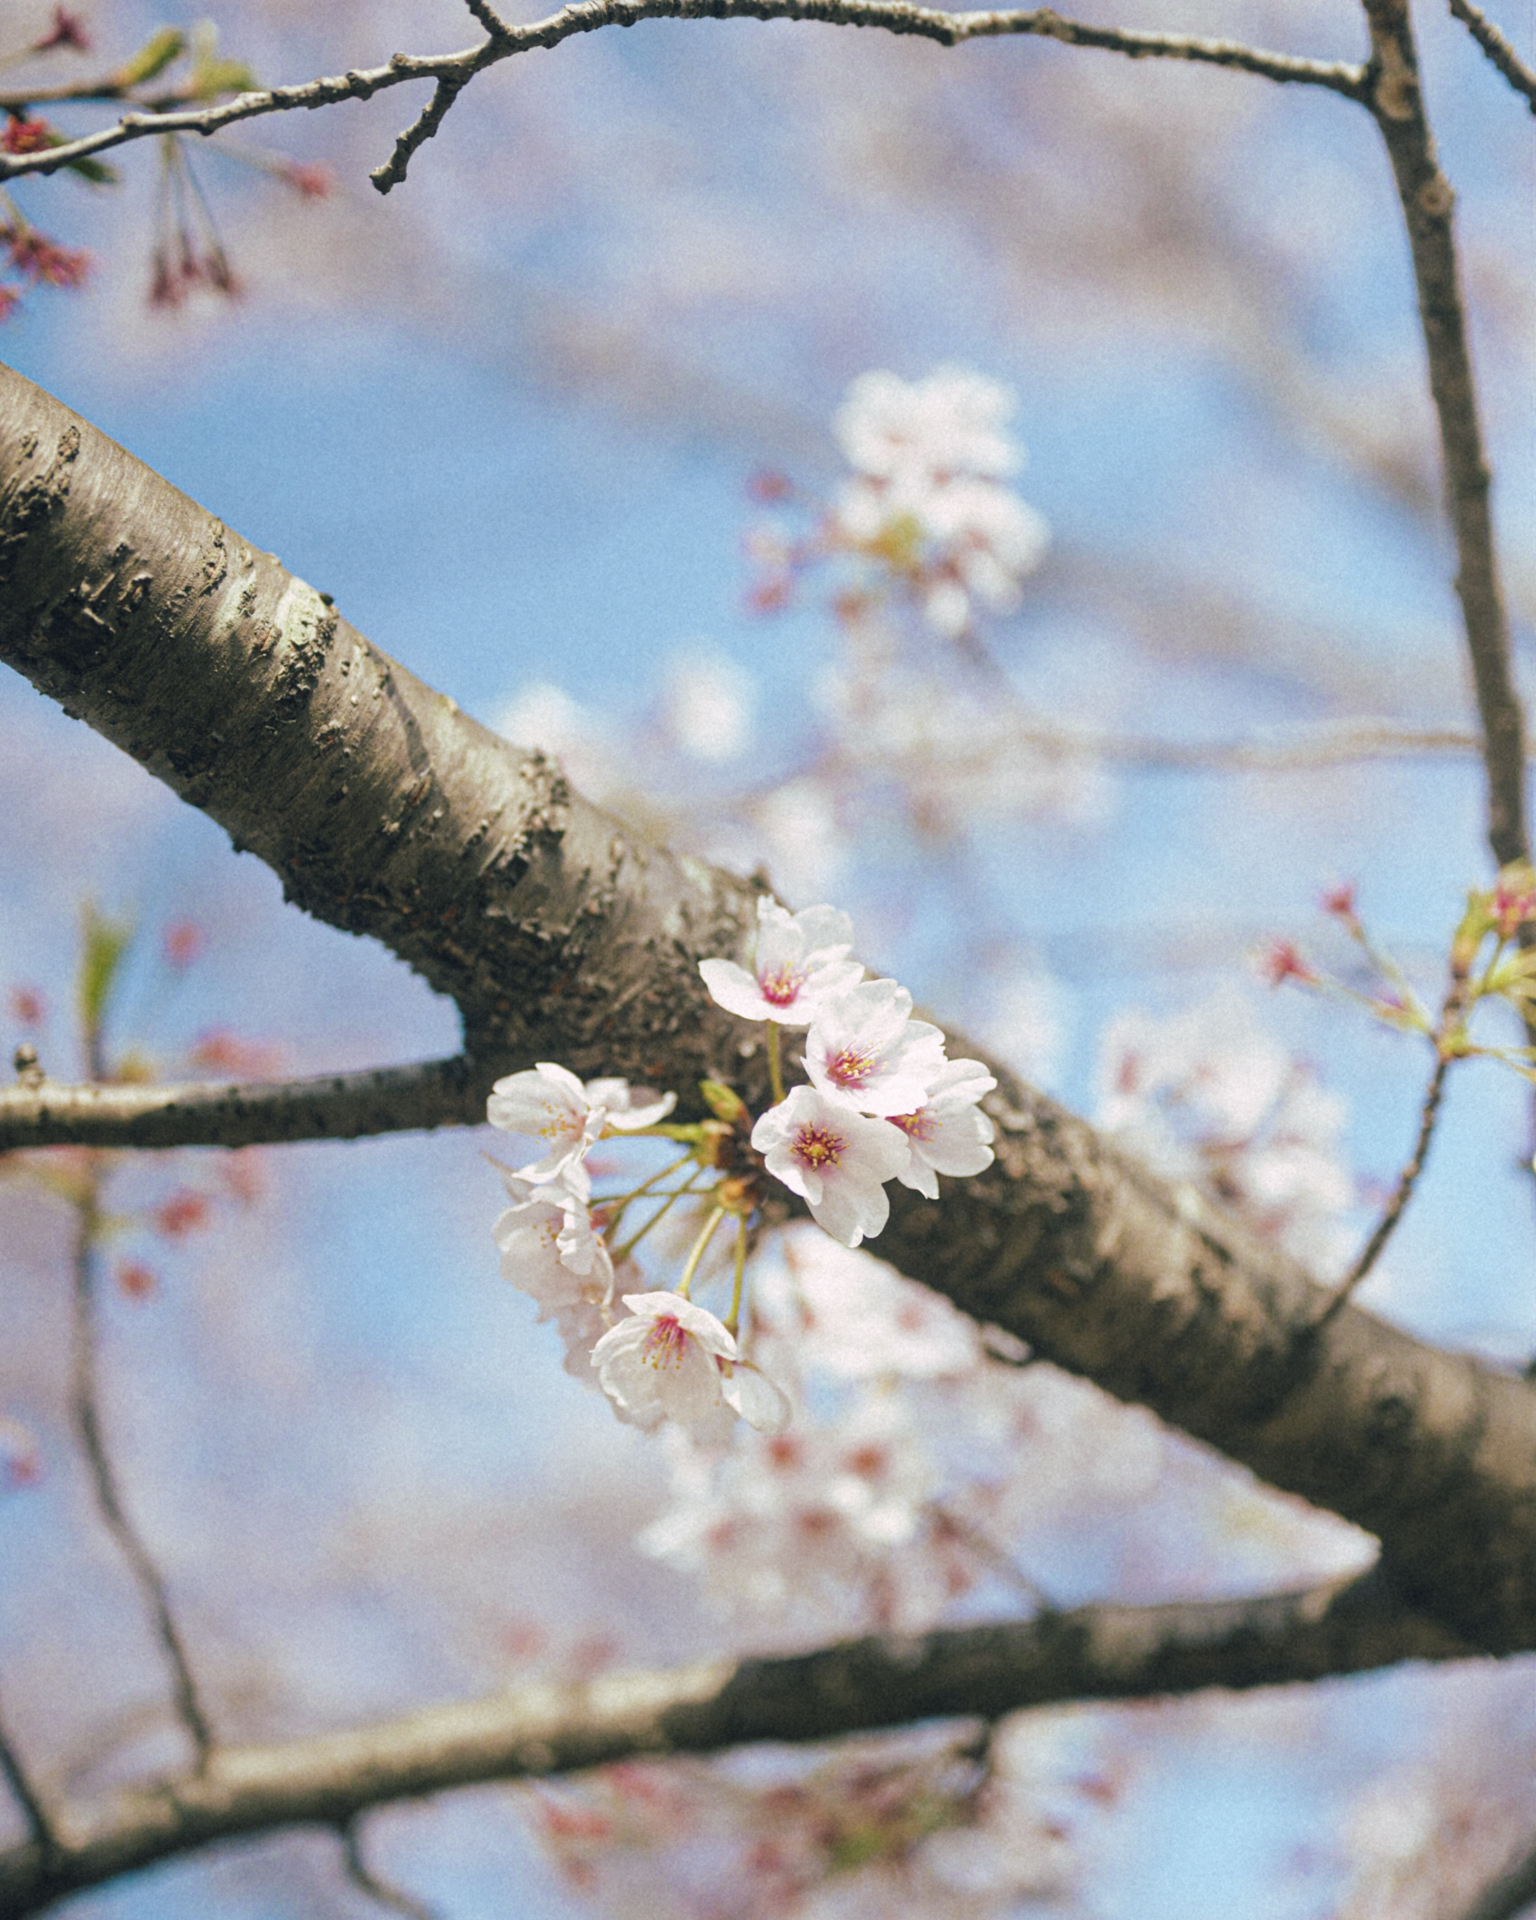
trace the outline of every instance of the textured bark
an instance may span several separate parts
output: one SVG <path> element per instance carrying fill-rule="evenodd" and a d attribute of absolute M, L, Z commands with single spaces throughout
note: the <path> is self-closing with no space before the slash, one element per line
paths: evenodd
<path fill-rule="evenodd" d="M 572 793 L 553 764 L 509 747 L 369 645 L 318 595 L 28 382 L 0 375 L 0 656 L 133 755 L 275 868 L 290 899 L 335 926 L 381 939 L 460 1006 L 475 1073 L 543 1058 L 679 1089 L 686 1105 L 701 1073 L 730 1079 L 760 1106 L 766 1077 L 751 1032 L 707 1002 L 695 966 L 700 954 L 739 952 L 754 914 L 751 888 L 700 863 L 652 848 Z M 1351 1305 L 1320 1327 L 1330 1295 L 1185 1189 L 1173 1189 L 1121 1158 L 1081 1122 L 999 1070 L 997 1163 L 985 1176 L 946 1185 L 937 1206 L 900 1191 L 878 1253 L 1053 1360 L 1154 1411 L 1264 1476 L 1373 1530 L 1404 1600 L 1490 1652 L 1536 1645 L 1536 1391 L 1517 1379 L 1419 1343 Z"/>
<path fill-rule="evenodd" d="M 1071 1699 L 1141 1698 L 1213 1687 L 1251 1688 L 1364 1670 L 1408 1659 L 1450 1660 L 1466 1650 L 1442 1629 L 1403 1611 L 1369 1578 L 1330 1607 L 1331 1589 L 1226 1602 L 1145 1608 L 1096 1608 L 1024 1622 L 929 1634 L 912 1640 L 866 1639 L 787 1659 L 705 1663 L 679 1670 L 615 1675 L 580 1685 L 527 1687 L 464 1704 L 433 1708 L 384 1725 L 261 1748 L 214 1750 L 205 1772 L 124 1797 L 94 1823 L 52 1822 L 53 1848 L 32 1841 L 0 1855 L 0 1920 L 15 1920 L 71 1893 L 217 1841 L 300 1823 L 341 1824 L 371 1806 L 491 1780 L 559 1774 L 632 1757 L 707 1752 L 754 1741 L 809 1741 L 936 1717 L 994 1717 L 1020 1708 Z"/>
<path fill-rule="evenodd" d="M 24 1074 L 17 1085 L 0 1090 L 0 1152 L 60 1145 L 149 1149 L 194 1145 L 231 1147 L 319 1139 L 338 1139 L 483 1122 L 490 1077 L 460 1056 L 408 1066 L 344 1073 L 286 1082 L 68 1085 Z"/>

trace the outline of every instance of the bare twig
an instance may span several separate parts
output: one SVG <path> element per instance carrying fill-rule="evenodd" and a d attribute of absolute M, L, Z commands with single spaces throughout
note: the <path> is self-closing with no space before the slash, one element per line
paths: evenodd
<path fill-rule="evenodd" d="M 73 1321 L 71 1417 L 89 1468 L 97 1505 L 104 1521 L 128 1563 L 149 1612 L 171 1672 L 175 1708 L 195 1747 L 199 1768 L 207 1763 L 214 1740 L 169 1603 L 163 1579 L 125 1510 L 103 1430 L 99 1400 L 96 1244 L 101 1226 L 94 1173 L 88 1191 L 78 1203 L 73 1255 Z"/>
<path fill-rule="evenodd" d="M 382 194 L 405 179 L 410 159 L 420 146 L 434 136 L 468 79 L 467 75 L 462 78 L 444 76 L 439 80 L 430 101 L 410 127 L 399 135 L 390 159 L 370 174 L 371 181 Z"/>
<path fill-rule="evenodd" d="M 485 0 L 466 0 L 466 6 L 475 19 L 481 24 L 493 39 L 500 39 L 508 37 L 512 30 L 490 4 Z"/>
<path fill-rule="evenodd" d="M 1277 732 L 1235 740 L 1203 742 L 1162 741 L 1129 735 L 1098 734 L 1023 725 L 1010 735 L 1011 741 L 1048 755 L 1106 761 L 1144 769 L 1201 772 L 1292 772 L 1375 761 L 1466 756 L 1480 752 L 1480 736 L 1461 728 L 1409 728 L 1385 720 Z"/>
<path fill-rule="evenodd" d="M 1525 97 L 1531 111 L 1536 114 L 1536 74 L 1521 59 L 1502 32 L 1469 0 L 1448 0 L 1451 14 L 1465 25 L 1490 62 L 1517 92 Z"/>
<path fill-rule="evenodd" d="M 909 4 L 909 0 L 579 0 L 542 20 L 518 27 L 488 27 L 492 37 L 478 46 L 439 56 L 394 55 L 385 66 L 290 86 L 247 92 L 221 104 L 168 111 L 135 111 L 112 126 L 39 153 L 0 156 L 0 180 L 28 173 L 46 173 L 127 142 L 164 133 L 210 134 L 235 122 L 272 113 L 372 97 L 373 93 L 413 80 L 434 79 L 439 89 L 423 115 L 397 144 L 393 158 L 370 177 L 383 193 L 403 179 L 411 152 L 436 129 L 454 96 L 482 69 L 511 57 L 611 25 L 628 26 L 646 18 L 791 19 L 871 28 L 927 38 L 948 47 L 975 38 L 1027 35 L 1116 52 L 1133 59 L 1162 58 L 1222 66 L 1285 83 L 1319 86 L 1355 100 L 1365 100 L 1366 72 L 1362 67 L 1271 52 L 1226 40 L 1095 26 L 1065 18 L 1051 9 L 951 12 Z"/>
<path fill-rule="evenodd" d="M 51 1858 L 29 1844 L 0 1855 L 0 1917 L 16 1920 L 65 1895 L 217 1841 L 304 1822 L 341 1827 L 370 1807 L 486 1781 L 560 1774 L 635 1756 L 707 1752 L 763 1740 L 807 1742 L 939 1716 L 991 1719 L 1019 1708 L 1076 1698 L 1147 1698 L 1216 1686 L 1246 1688 L 1373 1668 L 1410 1658 L 1453 1659 L 1467 1651 L 1452 1635 L 1408 1613 L 1370 1575 L 1329 1604 L 1332 1588 L 1243 1600 L 1146 1608 L 1102 1607 L 1019 1622 L 931 1633 L 920 1638 L 872 1638 L 785 1659 L 707 1662 L 678 1670 L 607 1675 L 585 1683 L 524 1687 L 475 1702 L 434 1707 L 384 1725 L 260 1748 L 218 1749 L 204 1772 L 119 1798 L 111 1808 L 71 1829 L 67 1844 Z"/>
<path fill-rule="evenodd" d="M 1409 1203 L 1424 1166 L 1442 1101 L 1445 1081 L 1451 1057 L 1437 1049 L 1435 1064 L 1423 1098 L 1418 1135 L 1411 1155 L 1401 1172 L 1392 1195 L 1368 1241 L 1320 1317 L 1319 1328 L 1326 1326 L 1338 1313 L 1373 1268 Z"/>
<path fill-rule="evenodd" d="M 4 1726 L 0 1723 L 0 1772 L 22 1812 L 32 1843 L 44 1854 L 55 1852 L 58 1842 L 44 1804 Z"/>
<path fill-rule="evenodd" d="M 380 1876 L 368 1865 L 362 1850 L 359 1817 L 342 1822 L 337 1831 L 341 1844 L 344 1869 L 350 1882 L 376 1903 L 388 1910 L 406 1916 L 406 1920 L 441 1920 L 436 1910 Z"/>
<path fill-rule="evenodd" d="M 236 1147 L 311 1139 L 344 1139 L 481 1121 L 492 1070 L 475 1068 L 463 1055 L 418 1064 L 279 1082 L 150 1085 L 66 1084 L 33 1079 L 0 1090 L 0 1151 L 65 1145 L 110 1148 Z"/>

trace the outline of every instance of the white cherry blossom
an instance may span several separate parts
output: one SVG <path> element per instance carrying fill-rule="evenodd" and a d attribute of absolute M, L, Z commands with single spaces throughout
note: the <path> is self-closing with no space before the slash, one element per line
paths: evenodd
<path fill-rule="evenodd" d="M 911 1018 L 912 996 L 894 981 L 882 979 L 863 983 L 822 1003 L 808 1033 L 805 1064 L 812 1083 L 825 1094 L 844 1099 L 864 1113 L 886 1116 L 914 1113 L 922 1107 L 929 1089 L 945 1065 L 943 1035 L 937 1027 Z"/>
<path fill-rule="evenodd" d="M 855 379 L 833 420 L 833 431 L 850 465 L 861 473 L 887 480 L 915 470 L 945 475 L 966 474 L 1004 480 L 1019 471 L 1022 453 L 1006 426 L 1016 406 L 1010 389 L 964 368 L 945 366 L 913 383 L 885 370 L 873 370 Z"/>
<path fill-rule="evenodd" d="M 603 1335 L 591 1352 L 591 1362 L 607 1395 L 638 1424 L 651 1427 L 667 1417 L 689 1427 L 706 1422 L 722 1404 L 724 1382 L 717 1360 L 735 1361 L 736 1341 L 715 1316 L 674 1292 L 656 1291 L 622 1296 L 632 1315 Z"/>
<path fill-rule="evenodd" d="M 910 1162 L 896 1177 L 905 1185 L 934 1200 L 939 1196 L 936 1175 L 963 1176 L 978 1174 L 993 1162 L 994 1125 L 975 1103 L 998 1083 L 980 1062 L 965 1059 L 944 1063 L 921 1106 L 909 1113 L 891 1116 L 894 1124 L 908 1137 Z"/>
<path fill-rule="evenodd" d="M 583 1301 L 602 1300 L 611 1287 L 611 1266 L 605 1245 L 594 1231 L 585 1202 L 559 1181 L 538 1185 L 516 1175 L 503 1176 L 512 1205 L 499 1216 L 493 1226 L 503 1277 L 539 1302 L 541 1320 Z"/>
<path fill-rule="evenodd" d="M 587 1082 L 585 1088 L 586 1097 L 594 1109 L 602 1108 L 605 1129 L 617 1132 L 633 1132 L 656 1124 L 667 1117 L 676 1105 L 676 1094 L 671 1092 L 659 1093 L 647 1088 L 633 1088 L 623 1078 L 599 1078 Z"/>
<path fill-rule="evenodd" d="M 516 1170 L 520 1177 L 534 1184 L 562 1181 L 584 1200 L 591 1189 L 584 1162 L 587 1153 L 606 1128 L 624 1133 L 654 1124 L 672 1110 L 676 1096 L 629 1088 L 627 1081 L 617 1078 L 597 1079 L 585 1085 L 574 1072 L 555 1063 L 545 1062 L 497 1081 L 487 1102 L 487 1117 L 492 1126 L 542 1142 L 546 1150 L 540 1159 Z"/>
<path fill-rule="evenodd" d="M 700 961 L 700 972 L 713 1000 L 728 1011 L 750 1020 L 770 1020 L 787 1027 L 807 1027 L 823 1000 L 852 986 L 863 977 L 863 966 L 849 959 L 853 930 L 849 916 L 824 904 L 792 914 L 764 895 L 758 899 L 758 926 L 752 971 L 719 957 Z"/>
<path fill-rule="evenodd" d="M 781 1433 L 790 1423 L 792 1411 L 788 1398 L 779 1386 L 754 1364 L 739 1359 L 722 1365 L 723 1380 L 722 1389 L 725 1402 L 738 1416 L 759 1432 L 770 1435 Z"/>
<path fill-rule="evenodd" d="M 803 1084 L 792 1089 L 786 1100 L 762 1115 L 754 1126 L 751 1145 L 764 1155 L 768 1171 L 808 1201 L 812 1216 L 823 1229 L 849 1248 L 881 1232 L 889 1216 L 889 1202 L 882 1183 L 895 1176 L 910 1158 L 906 1137 L 886 1122 L 863 1117 L 845 1102 Z"/>

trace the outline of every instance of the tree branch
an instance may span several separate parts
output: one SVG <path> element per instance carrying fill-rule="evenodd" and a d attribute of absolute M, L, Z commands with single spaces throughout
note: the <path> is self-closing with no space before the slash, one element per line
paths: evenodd
<path fill-rule="evenodd" d="M 482 1124 L 494 1068 L 477 1067 L 462 1055 L 423 1063 L 280 1082 L 149 1085 L 72 1085 L 28 1079 L 0 1091 L 0 1152 L 66 1145 L 105 1148 L 237 1147 L 314 1139 L 345 1139 L 458 1124 Z"/>
<path fill-rule="evenodd" d="M 1448 0 L 1451 14 L 1465 25 L 1490 62 L 1517 92 L 1524 96 L 1531 111 L 1536 114 L 1536 75 L 1520 58 L 1502 32 L 1469 0 Z"/>
<path fill-rule="evenodd" d="M 1438 165 L 1422 99 L 1408 0 L 1363 0 L 1372 42 L 1369 104 L 1385 141 L 1407 228 L 1432 393 L 1440 433 L 1445 491 L 1459 560 L 1456 583 L 1484 737 L 1489 845 L 1499 866 L 1530 857 L 1525 797 L 1524 719 L 1512 675 L 1508 623 L 1497 566 L 1489 501 L 1491 478 L 1484 450 L 1455 248 L 1453 191 Z"/>
<path fill-rule="evenodd" d="M 1254 74 L 1281 83 L 1313 85 L 1364 101 L 1365 68 L 1270 52 L 1225 40 L 1095 26 L 1065 18 L 1051 9 L 951 12 L 909 4 L 909 0 L 578 0 L 541 20 L 521 26 L 504 26 L 479 46 L 440 56 L 394 55 L 385 66 L 285 87 L 248 92 L 217 105 L 125 114 L 116 124 L 40 153 L 0 156 L 0 180 L 30 173 L 49 173 L 70 162 L 142 138 L 168 133 L 209 134 L 246 118 L 370 97 L 380 91 L 412 80 L 433 79 L 439 86 L 426 111 L 397 144 L 393 158 L 370 176 L 383 193 L 403 179 L 410 155 L 437 127 L 454 97 L 480 71 L 505 59 L 607 26 L 629 26 L 648 18 L 785 19 L 874 28 L 923 37 L 949 47 L 976 38 L 1027 35 L 1116 52 L 1133 59 L 1162 58 L 1216 65 Z M 471 8 L 489 26 L 490 9 Z"/>
<path fill-rule="evenodd" d="M 1369 1576 L 1334 1601 L 1330 1587 L 1248 1600 L 1144 1608 L 1100 1607 L 1023 1622 L 931 1633 L 918 1639 L 869 1638 L 790 1658 L 707 1662 L 679 1670 L 613 1675 L 582 1684 L 527 1686 L 476 1702 L 432 1708 L 380 1726 L 257 1748 L 216 1750 L 205 1772 L 120 1798 L 107 1814 L 65 1829 L 51 1857 L 33 1843 L 0 1854 L 0 1920 L 17 1920 L 70 1893 L 221 1840 L 305 1822 L 344 1827 L 369 1807 L 486 1781 L 563 1774 L 631 1757 L 704 1752 L 760 1741 L 806 1742 L 933 1717 L 990 1719 L 1021 1708 L 1072 1699 L 1146 1698 L 1213 1687 L 1252 1688 L 1362 1671 L 1408 1659 L 1452 1660 L 1466 1651 L 1443 1630 L 1405 1612 Z"/>
<path fill-rule="evenodd" d="M 729 1080 L 758 1109 L 768 1094 L 766 1062 L 750 1031 L 709 1001 L 696 970 L 700 956 L 744 954 L 755 923 L 756 890 L 737 878 L 647 844 L 573 793 L 552 762 L 509 746 L 373 648 L 318 595 L 20 376 L 0 373 L 0 655 L 212 817 L 278 872 L 290 900 L 334 926 L 378 938 L 459 1005 L 471 1058 L 523 1065 L 539 1059 L 679 1090 L 685 1114 L 703 1077 Z M 1382 1539 L 1384 1565 L 1406 1601 L 1490 1652 L 1536 1645 L 1536 1389 L 1491 1367 L 1428 1347 L 1351 1304 L 1319 1329 L 1330 1293 L 1185 1188 L 1173 1188 L 1123 1158 L 1087 1126 L 998 1067 L 996 1164 L 930 1203 L 901 1189 L 875 1252 L 1050 1359 L 1220 1448 L 1269 1481 L 1347 1516 Z"/>

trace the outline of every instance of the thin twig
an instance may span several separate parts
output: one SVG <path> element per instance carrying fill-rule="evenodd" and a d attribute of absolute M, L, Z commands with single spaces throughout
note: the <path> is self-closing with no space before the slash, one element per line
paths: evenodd
<path fill-rule="evenodd" d="M 20 1756 L 4 1726 L 0 1723 L 0 1770 L 23 1815 L 32 1841 L 45 1853 L 54 1852 L 58 1843 L 45 1806 Z"/>
<path fill-rule="evenodd" d="M 193 1743 L 200 1769 L 206 1764 L 213 1746 L 213 1737 L 158 1568 L 126 1513 L 103 1430 L 99 1399 L 96 1245 L 101 1226 L 94 1171 L 88 1194 L 78 1202 L 73 1255 L 73 1338 L 70 1413 L 88 1465 L 99 1512 L 129 1565 L 151 1617 L 170 1669 L 176 1710 Z"/>
<path fill-rule="evenodd" d="M 484 1121 L 484 1098 L 493 1070 L 477 1068 L 462 1055 L 423 1063 L 279 1082 L 69 1085 L 32 1077 L 0 1090 L 0 1151 L 65 1145 L 114 1148 L 236 1147 L 313 1139 L 344 1139 Z"/>
<path fill-rule="evenodd" d="M 1536 113 L 1536 74 L 1520 58 L 1502 32 L 1469 0 L 1448 0 L 1451 14 L 1465 25 L 1490 62 L 1516 91 L 1524 96 L 1532 113 Z"/>
<path fill-rule="evenodd" d="M 479 46 L 440 56 L 393 55 L 387 65 L 284 87 L 246 92 L 220 104 L 167 111 L 134 111 L 108 127 L 53 148 L 30 154 L 0 155 L 0 179 L 54 171 L 70 162 L 137 139 L 173 132 L 209 134 L 235 122 L 272 113 L 367 98 L 384 89 L 415 80 L 434 79 L 440 88 L 423 116 L 397 144 L 393 158 L 371 176 L 382 193 L 400 181 L 411 152 L 435 130 L 454 95 L 482 69 L 514 56 L 608 26 L 630 26 L 643 19 L 743 18 L 797 20 L 873 28 L 926 38 L 949 47 L 970 39 L 1026 35 L 1115 52 L 1133 59 L 1162 58 L 1222 66 L 1284 83 L 1318 86 L 1357 101 L 1365 101 L 1366 68 L 1273 52 L 1226 40 L 1097 26 L 1065 18 L 1051 9 L 954 12 L 909 4 L 909 0 L 578 0 L 541 21 L 495 31 Z"/>
<path fill-rule="evenodd" d="M 1407 1207 L 1423 1169 L 1442 1101 L 1450 1056 L 1439 1050 L 1423 1101 L 1417 1138 L 1412 1154 L 1399 1175 L 1395 1190 L 1367 1243 L 1316 1323 L 1319 1329 L 1330 1323 L 1371 1271 Z"/>
<path fill-rule="evenodd" d="M 410 159 L 422 144 L 434 136 L 468 79 L 445 77 L 439 80 L 430 101 L 412 125 L 398 136 L 390 159 L 370 173 L 371 182 L 383 194 L 405 179 Z"/>
<path fill-rule="evenodd" d="M 344 1868 L 349 1881 L 371 1899 L 388 1910 L 406 1916 L 408 1920 L 440 1920 L 437 1910 L 379 1876 L 367 1863 L 362 1852 L 359 1820 L 354 1818 L 342 1823 L 337 1830 L 341 1844 Z"/>
<path fill-rule="evenodd" d="M 512 30 L 509 26 L 486 0 L 465 0 L 465 4 L 472 15 L 495 40 L 510 37 Z"/>

